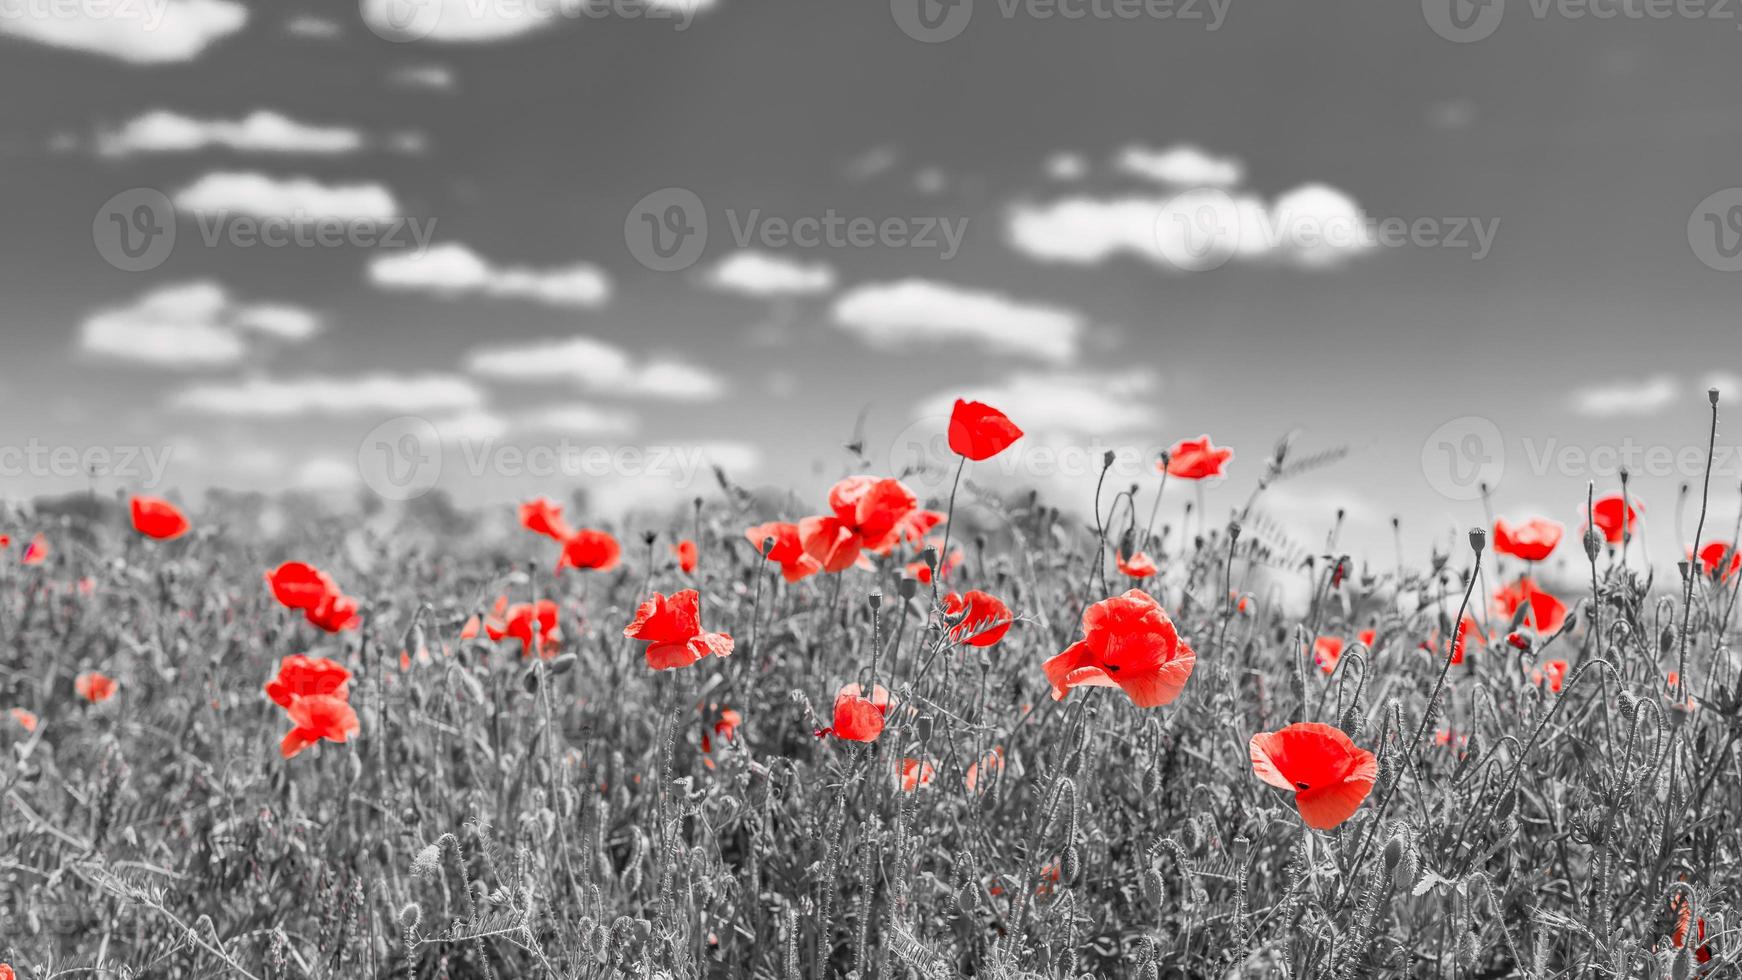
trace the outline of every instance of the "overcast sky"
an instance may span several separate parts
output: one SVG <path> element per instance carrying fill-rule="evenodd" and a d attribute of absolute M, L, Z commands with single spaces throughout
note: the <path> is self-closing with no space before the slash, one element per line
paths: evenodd
<path fill-rule="evenodd" d="M 13 498 L 86 486 L 64 466 L 69 449 L 118 470 L 99 481 L 195 501 L 206 487 L 445 489 L 472 503 L 589 486 L 604 509 L 693 496 L 699 461 L 812 498 L 854 463 L 840 446 L 859 437 L 873 472 L 893 472 L 938 433 L 951 397 L 980 394 L 1030 431 L 1021 454 L 975 469 L 987 484 L 1036 483 L 1063 506 L 1087 507 L 1103 447 L 1121 452 L 1120 482 L 1144 472 L 1155 449 L 1204 432 L 1237 451 L 1228 482 L 1209 491 L 1213 515 L 1245 500 L 1275 439 L 1293 432 L 1299 453 L 1348 446 L 1346 459 L 1273 489 L 1267 507 L 1313 542 L 1347 506 L 1350 541 L 1389 563 L 1389 517 L 1402 514 L 1411 548 L 1483 519 L 1474 482 L 1490 478 L 1500 514 L 1576 521 L 1586 479 L 1613 490 L 1616 462 L 1631 460 L 1656 546 L 1670 553 L 1677 486 L 1699 476 L 1708 383 L 1742 373 L 1742 189 L 1741 34 L 1731 8 L 1662 19 L 1633 4 L 1440 8 L 1440 1 L 1352 5 L 1088 0 L 823 2 L 787 0 L 444 0 L 317 4 L 177 0 L 0 0 L 0 493 Z M 1713 498 L 1734 519 L 1742 452 L 1723 453 Z M 527 472 L 553 458 L 574 474 Z"/>

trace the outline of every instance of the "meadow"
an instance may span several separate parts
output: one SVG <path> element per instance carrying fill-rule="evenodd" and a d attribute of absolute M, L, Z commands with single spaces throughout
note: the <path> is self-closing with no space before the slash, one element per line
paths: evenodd
<path fill-rule="evenodd" d="M 721 478 L 680 513 L 613 525 L 541 498 L 521 506 L 513 538 L 485 543 L 412 522 L 309 521 L 269 540 L 233 531 L 221 509 L 134 495 L 82 516 L 9 508 L 0 526 L 0 977 L 506 978 L 1559 977 L 1723 976 L 1732 964 L 1742 792 L 1734 749 L 1742 724 L 1735 657 L 1736 531 L 1704 520 L 1710 485 L 1688 493 L 1690 556 L 1674 581 L 1652 571 L 1633 539 L 1642 521 L 1624 483 L 1563 504 L 1584 523 L 1490 521 L 1442 553 L 1372 556 L 1299 545 L 1263 518 L 1263 492 L 1322 461 L 1241 448 L 1253 498 L 1231 515 L 1189 515 L 1190 483 L 1220 476 L 1230 457 L 1209 439 L 1180 442 L 1140 486 L 1084 485 L 1089 509 L 979 487 L 973 467 L 1009 449 L 1022 420 L 959 402 L 948 439 L 961 461 L 937 499 L 920 499 L 895 475 L 857 467 L 803 510 Z M 1551 554 L 1580 575 L 1550 582 L 1538 570 Z M 1284 602 L 1282 581 L 1305 582 L 1305 604 Z"/>

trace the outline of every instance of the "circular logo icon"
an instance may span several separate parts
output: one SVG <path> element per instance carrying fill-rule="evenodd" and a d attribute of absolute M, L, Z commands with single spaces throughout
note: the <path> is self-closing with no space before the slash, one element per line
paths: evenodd
<path fill-rule="evenodd" d="M 1442 38 L 1457 43 L 1468 43 L 1482 40 L 1492 35 L 1499 26 L 1504 14 L 1503 0 L 1421 0 L 1424 18 L 1432 30 Z"/>
<path fill-rule="evenodd" d="M 153 188 L 135 188 L 115 194 L 99 208 L 93 220 L 92 235 L 97 252 L 113 267 L 126 272 L 151 271 L 164 263 L 173 251 L 178 233 L 174 205 L 165 194 Z"/>
<path fill-rule="evenodd" d="M 364 484 L 385 500 L 404 501 L 420 497 L 435 486 L 442 470 L 442 446 L 439 432 L 428 420 L 414 416 L 401 416 L 376 425 L 363 439 L 358 449 L 358 469 Z"/>
<path fill-rule="evenodd" d="M 1480 498 L 1484 485 L 1491 490 L 1498 486 L 1505 470 L 1505 448 L 1500 430 L 1490 419 L 1474 416 L 1454 418 L 1436 428 L 1423 443 L 1421 450 L 1422 471 L 1431 487 L 1446 498 L 1460 502 Z"/>
<path fill-rule="evenodd" d="M 708 231 L 707 212 L 699 196 L 686 188 L 670 187 L 650 193 L 637 202 L 625 218 L 624 233 L 629 251 L 636 260 L 649 269 L 660 272 L 680 271 L 694 265 L 700 258 L 706 244 Z"/>
<path fill-rule="evenodd" d="M 1154 233 L 1158 254 L 1168 264 L 1183 271 L 1194 272 L 1215 269 L 1229 261 L 1238 250 L 1242 234 L 1240 205 L 1227 193 L 1215 188 L 1201 188 L 1184 192 L 1169 200 L 1163 207 L 1155 222 Z"/>
<path fill-rule="evenodd" d="M 391 42 L 402 43 L 424 40 L 436 30 L 442 20 L 444 0 L 361 0 L 362 19 L 376 35 Z"/>
<path fill-rule="evenodd" d="M 948 493 L 958 460 L 948 445 L 948 416 L 934 415 L 921 418 L 904 427 L 891 441 L 886 456 L 886 473 L 899 478 L 922 497 Z"/>
<path fill-rule="evenodd" d="M 1728 188 L 1709 195 L 1691 212 L 1687 228 L 1689 245 L 1702 263 L 1715 270 L 1727 272 L 1742 271 L 1742 188 Z"/>
<path fill-rule="evenodd" d="M 966 29 L 973 13 L 973 0 L 890 0 L 891 13 L 895 22 L 904 34 L 923 43 L 942 43 L 957 37 Z"/>

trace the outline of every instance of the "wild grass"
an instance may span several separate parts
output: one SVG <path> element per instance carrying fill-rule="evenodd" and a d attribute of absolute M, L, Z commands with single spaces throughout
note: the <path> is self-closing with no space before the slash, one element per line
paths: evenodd
<path fill-rule="evenodd" d="M 1598 547 L 1559 592 L 1572 610 L 1565 627 L 1521 652 L 1487 600 L 1505 575 L 1481 540 L 1412 564 L 1305 547 L 1253 497 L 1231 525 L 1144 529 L 1148 486 L 1097 497 L 1093 521 L 1074 519 L 1030 496 L 1003 499 L 968 478 L 956 486 L 951 544 L 967 554 L 948 586 L 983 588 L 1007 601 L 1018 623 L 997 647 L 954 644 L 937 590 L 902 582 L 907 553 L 789 585 L 744 539 L 744 528 L 785 514 L 726 482 L 691 515 L 614 527 L 628 554 L 620 571 L 554 575 L 537 537 L 490 542 L 404 521 L 314 524 L 274 541 L 231 532 L 219 506 L 196 512 L 198 534 L 164 545 L 136 540 L 120 520 L 80 519 L 49 528 L 50 560 L 0 572 L 0 701 L 40 715 L 34 734 L 0 716 L 0 955 L 23 977 L 924 977 L 1682 977 L 1731 971 L 1742 800 L 1735 750 L 1742 719 L 1730 617 L 1742 577 L 1655 582 L 1637 548 Z M 1084 605 L 1136 585 L 1157 596 L 1200 657 L 1179 701 L 1146 711 L 1107 687 L 1052 698 L 1039 665 L 1077 639 Z M 1298 721 L 1329 722 L 1380 757 L 1380 780 L 1356 816 L 1328 833 L 1305 829 L 1289 797 L 1253 778 L 1248 737 Z M 350 667 L 361 737 L 279 758 L 286 722 L 260 690 L 282 656 L 324 654 Z M 654 673 L 622 629 L 649 593 L 699 588 L 705 624 L 737 638 L 735 655 Z M 325 635 L 273 600 L 260 575 L 287 557 L 320 562 L 364 602 L 360 630 Z M 462 624 L 501 597 L 561 603 L 562 659 L 523 658 L 518 643 L 461 638 Z M 820 736 L 840 686 L 874 679 L 894 693 L 887 731 L 869 745 Z M 1144 539 L 1163 572 L 1136 584 L 1111 563 Z M 1708 963 L 1672 940 L 1678 908 L 1704 923 Z M 114 699 L 88 705 L 71 684 L 86 669 L 119 681 Z M 1455 664 L 1450 643 L 1465 604 L 1483 626 Z M 677 537 L 697 539 L 701 567 L 686 576 L 667 555 Z M 1350 644 L 1329 675 L 1311 657 L 1321 634 Z M 28 510 L 8 512 L 0 529 L 25 540 L 43 521 Z M 1555 657 L 1570 663 L 1558 694 L 1531 675 Z M 908 758 L 932 767 L 931 782 L 905 790 L 899 773 Z M 1305 609 L 1281 601 L 1287 577 L 1305 581 Z M 743 716 L 730 738 L 715 729 L 726 708 Z M 1280 449 L 1270 478 L 1291 469 Z"/>

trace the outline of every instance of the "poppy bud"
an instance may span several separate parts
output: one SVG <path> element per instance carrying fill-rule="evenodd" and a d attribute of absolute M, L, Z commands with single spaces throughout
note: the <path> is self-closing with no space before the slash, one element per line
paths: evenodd
<path fill-rule="evenodd" d="M 1080 868 L 1080 852 L 1077 844 L 1073 843 L 1064 850 L 1061 860 L 1060 870 L 1064 879 L 1068 881 L 1076 881 Z"/>
<path fill-rule="evenodd" d="M 1473 552 L 1479 555 L 1484 551 L 1487 537 L 1485 529 L 1481 528 L 1473 528 L 1469 533 L 1469 542 Z"/>
<path fill-rule="evenodd" d="M 1601 538 L 1598 532 L 1593 528 L 1587 528 L 1584 537 L 1584 548 L 1588 559 L 1594 561 L 1600 552 L 1601 544 Z"/>
<path fill-rule="evenodd" d="M 1396 869 L 1401 862 L 1405 848 L 1402 838 L 1398 836 L 1393 836 L 1386 846 L 1382 854 L 1382 859 L 1385 872 L 1389 875 L 1395 874 Z"/>
<path fill-rule="evenodd" d="M 927 568 L 933 570 L 934 574 L 938 564 L 938 553 L 935 547 L 927 547 L 921 553 L 921 561 L 925 564 Z"/>
<path fill-rule="evenodd" d="M 529 668 L 523 674 L 521 680 L 523 688 L 529 693 L 537 693 L 539 682 L 535 669 Z"/>
<path fill-rule="evenodd" d="M 574 667 L 577 661 L 576 655 L 572 653 L 566 653 L 552 660 L 547 666 L 547 670 L 554 675 L 558 675 L 566 673 Z"/>
<path fill-rule="evenodd" d="M 1115 452 L 1111 450 L 1107 450 L 1104 454 L 1103 458 L 1104 470 L 1111 468 L 1115 460 L 1116 456 Z M 1715 388 L 1714 390 L 1714 403 L 1715 401 Z"/>
<path fill-rule="evenodd" d="M 1516 804 L 1517 798 L 1516 789 L 1510 789 L 1500 798 L 1495 811 L 1495 820 L 1505 820 L 1510 816 Z"/>
<path fill-rule="evenodd" d="M 1231 541 L 1238 541 L 1241 531 L 1241 527 L 1238 521 L 1230 521 L 1228 528 L 1228 534 Z"/>

